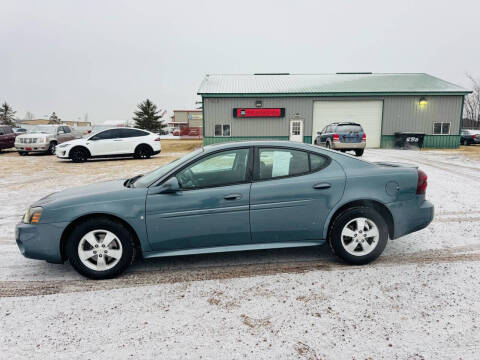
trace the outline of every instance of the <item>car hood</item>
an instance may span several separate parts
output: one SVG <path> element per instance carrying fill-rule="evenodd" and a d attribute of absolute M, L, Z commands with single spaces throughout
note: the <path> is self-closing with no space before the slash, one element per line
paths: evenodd
<path fill-rule="evenodd" d="M 25 138 L 42 138 L 50 136 L 52 136 L 55 134 L 47 133 L 25 133 L 27 134 L 22 134 L 17 136 L 16 138 L 18 139 Z"/>
<path fill-rule="evenodd" d="M 86 143 L 86 139 L 73 139 L 75 140 L 66 141 L 68 142 L 64 142 L 60 145 L 66 146 L 83 145 Z"/>
<path fill-rule="evenodd" d="M 74 203 L 85 202 L 91 202 L 100 201 L 117 198 L 118 193 L 123 191 L 127 192 L 129 189 L 124 186 L 125 179 L 108 181 L 96 183 L 77 187 L 70 188 L 50 194 L 34 203 L 32 206 L 42 206 L 54 203 L 60 203 L 64 204 L 70 202 Z"/>

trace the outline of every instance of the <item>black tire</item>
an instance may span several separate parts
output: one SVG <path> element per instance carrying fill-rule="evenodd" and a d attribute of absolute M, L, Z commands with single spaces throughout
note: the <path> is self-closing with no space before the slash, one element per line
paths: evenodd
<path fill-rule="evenodd" d="M 342 153 L 345 153 L 346 151 L 347 150 L 344 149 L 340 150 Z"/>
<path fill-rule="evenodd" d="M 23 151 L 18 151 L 18 154 L 21 156 L 26 156 L 28 153 L 29 152 Z"/>
<path fill-rule="evenodd" d="M 329 141 L 327 141 L 325 146 L 327 149 L 331 149 L 331 145 Z"/>
<path fill-rule="evenodd" d="M 55 155 L 55 151 L 57 144 L 57 142 L 55 141 L 51 141 L 47 152 L 50 155 Z"/>
<path fill-rule="evenodd" d="M 137 159 L 148 159 L 152 156 L 153 152 L 149 145 L 141 144 L 137 146 L 134 153 L 134 158 Z"/>
<path fill-rule="evenodd" d="M 465 139 L 464 141 L 463 139 L 463 145 L 466 146 L 470 145 L 469 141 Z"/>
<path fill-rule="evenodd" d="M 85 162 L 87 161 L 89 156 L 88 151 L 80 147 L 78 147 L 71 150 L 69 156 L 72 161 L 76 163 L 80 163 Z"/>
<path fill-rule="evenodd" d="M 66 247 L 66 253 L 70 263 L 75 270 L 85 277 L 96 280 L 113 278 L 119 275 L 127 269 L 130 264 L 134 261 L 136 254 L 136 250 L 133 236 L 129 230 L 121 223 L 107 218 L 97 217 L 85 221 L 76 226 L 70 235 Z M 99 229 L 112 232 L 121 243 L 122 249 L 122 255 L 117 264 L 113 267 L 107 270 L 100 271 L 94 270 L 86 266 L 80 259 L 78 251 L 79 244 L 83 237 L 90 232 Z"/>
<path fill-rule="evenodd" d="M 340 214 L 335 218 L 329 233 L 328 241 L 333 253 L 344 261 L 351 264 L 357 265 L 361 265 L 369 263 L 379 257 L 385 248 L 388 240 L 388 228 L 383 217 L 373 208 L 360 206 L 347 209 Z M 359 217 L 368 219 L 376 225 L 379 233 L 378 240 L 376 245 L 371 252 L 365 255 L 353 255 L 346 250 L 342 242 L 342 237 L 341 235 L 344 228 L 349 222 Z"/>
<path fill-rule="evenodd" d="M 358 157 L 362 156 L 364 152 L 364 149 L 358 149 L 356 150 L 355 151 L 355 155 Z"/>

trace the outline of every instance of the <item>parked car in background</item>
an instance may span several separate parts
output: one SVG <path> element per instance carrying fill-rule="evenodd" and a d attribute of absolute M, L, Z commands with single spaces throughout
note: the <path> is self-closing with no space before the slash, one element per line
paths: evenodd
<path fill-rule="evenodd" d="M 314 141 L 314 144 L 336 150 L 339 150 L 343 152 L 351 150 L 355 151 L 356 156 L 362 156 L 366 145 L 366 134 L 360 124 L 352 122 L 340 122 L 338 123 L 333 123 L 326 126 L 322 131 L 317 133 L 317 136 Z"/>
<path fill-rule="evenodd" d="M 129 156 L 140 159 L 150 158 L 150 157 L 161 152 L 160 136 L 149 131 L 133 128 L 123 128 L 112 128 L 98 132 L 84 138 L 67 142 L 57 146 L 56 152 L 57 158 L 70 159 L 75 162 L 82 162 L 86 161 L 90 158 L 122 157 Z"/>
<path fill-rule="evenodd" d="M 7 125 L 0 125 L 0 150 L 11 148 L 13 148 L 15 143 L 15 138 L 19 135 L 14 132 L 12 127 Z"/>
<path fill-rule="evenodd" d="M 70 126 L 64 125 L 35 125 L 28 133 L 17 136 L 15 143 L 15 147 L 20 155 L 26 155 L 30 152 L 40 152 L 44 153 L 55 154 L 55 148 L 57 145 L 73 139 L 81 138 L 81 133 L 72 130 Z"/>
<path fill-rule="evenodd" d="M 433 220 L 434 206 L 425 199 L 427 174 L 413 166 L 388 163 L 372 163 L 307 144 L 277 141 L 253 141 L 218 144 L 198 149 L 147 174 L 60 191 L 40 199 L 28 208 L 21 223 L 16 226 L 16 240 L 22 254 L 27 257 L 61 263 L 68 260 L 79 273 L 94 279 L 111 278 L 125 270 L 138 254 L 145 258 L 258 249 L 318 246 L 328 242 L 335 254 L 348 263 L 360 265 L 373 261 L 383 252 L 389 238 L 394 239 L 426 227 Z"/>
<path fill-rule="evenodd" d="M 27 133 L 27 129 L 23 128 L 13 128 L 13 131 L 18 134 L 22 134 Z"/>
<path fill-rule="evenodd" d="M 480 130 L 475 130 L 463 129 L 461 130 L 460 139 L 460 144 L 463 145 L 479 144 L 480 142 Z"/>

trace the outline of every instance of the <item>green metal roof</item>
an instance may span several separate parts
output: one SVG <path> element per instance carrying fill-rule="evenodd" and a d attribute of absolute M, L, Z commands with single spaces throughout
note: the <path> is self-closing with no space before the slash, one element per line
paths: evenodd
<path fill-rule="evenodd" d="M 267 95 L 302 96 L 310 95 L 319 96 L 361 95 L 422 94 L 451 94 L 462 95 L 472 92 L 459 86 L 424 73 L 399 73 L 395 74 L 377 73 L 339 73 L 335 74 L 245 74 L 231 75 L 211 74 L 204 77 L 197 94 L 207 96 L 240 96 Z"/>

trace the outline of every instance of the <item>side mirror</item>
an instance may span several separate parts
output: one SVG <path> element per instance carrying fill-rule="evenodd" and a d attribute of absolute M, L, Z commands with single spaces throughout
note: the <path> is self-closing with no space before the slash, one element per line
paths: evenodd
<path fill-rule="evenodd" d="M 180 186 L 178 181 L 176 177 L 171 177 L 171 178 L 161 185 L 152 189 L 148 192 L 151 194 L 158 194 L 175 193 L 179 191 L 180 191 Z"/>

